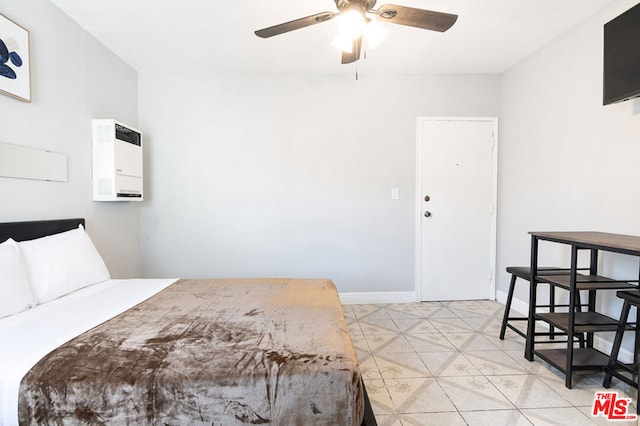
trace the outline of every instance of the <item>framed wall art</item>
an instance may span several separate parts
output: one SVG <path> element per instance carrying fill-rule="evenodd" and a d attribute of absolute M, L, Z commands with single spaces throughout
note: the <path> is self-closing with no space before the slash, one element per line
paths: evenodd
<path fill-rule="evenodd" d="M 0 14 L 0 92 L 27 102 L 31 102 L 30 73 L 29 31 L 25 29 L 4 16 Z"/>

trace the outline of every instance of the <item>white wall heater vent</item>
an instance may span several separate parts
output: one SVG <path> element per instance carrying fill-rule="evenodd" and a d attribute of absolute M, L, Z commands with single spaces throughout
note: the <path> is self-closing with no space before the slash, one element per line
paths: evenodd
<path fill-rule="evenodd" d="M 93 174 L 93 201 L 143 201 L 143 156 L 142 133 L 130 126 L 111 119 L 93 119 L 92 124 L 92 152 Z"/>

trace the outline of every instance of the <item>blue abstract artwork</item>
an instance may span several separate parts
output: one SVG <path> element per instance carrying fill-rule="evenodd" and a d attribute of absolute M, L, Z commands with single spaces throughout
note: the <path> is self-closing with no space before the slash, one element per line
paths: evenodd
<path fill-rule="evenodd" d="M 30 86 L 29 49 L 29 34 L 27 30 L 21 27 L 2 15 L 0 15 L 0 92 L 7 94 L 20 100 L 27 101 L 31 101 Z"/>
<path fill-rule="evenodd" d="M 7 47 L 3 40 L 0 37 L 0 76 L 13 79 L 17 78 L 16 74 L 10 66 L 6 64 L 9 60 L 14 66 L 18 67 L 22 66 L 22 60 L 17 52 L 13 51 L 9 52 Z"/>

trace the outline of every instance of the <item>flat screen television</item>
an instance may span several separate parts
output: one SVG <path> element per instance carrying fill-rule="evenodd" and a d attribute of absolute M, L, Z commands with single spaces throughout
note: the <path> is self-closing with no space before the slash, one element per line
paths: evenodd
<path fill-rule="evenodd" d="M 640 96 L 640 3 L 630 9 L 604 25 L 603 98 L 603 104 L 606 105 L 623 101 Z"/>

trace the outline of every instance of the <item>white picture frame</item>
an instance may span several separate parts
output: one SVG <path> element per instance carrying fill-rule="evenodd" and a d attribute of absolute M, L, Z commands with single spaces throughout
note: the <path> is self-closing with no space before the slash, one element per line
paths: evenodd
<path fill-rule="evenodd" d="M 12 21 L 0 13 L 0 93 L 2 93 L 22 101 L 31 102 L 29 31 Z"/>

